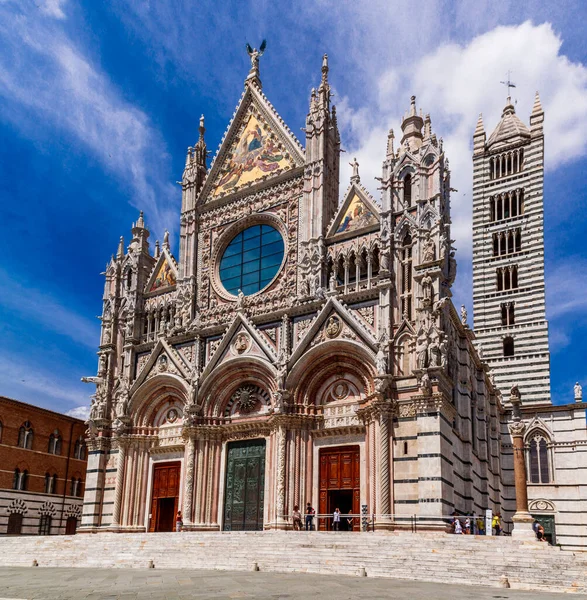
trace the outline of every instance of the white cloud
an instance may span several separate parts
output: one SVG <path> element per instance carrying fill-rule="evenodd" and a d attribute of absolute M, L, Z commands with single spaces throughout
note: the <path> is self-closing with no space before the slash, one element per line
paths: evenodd
<path fill-rule="evenodd" d="M 547 296 L 547 318 L 554 320 L 572 313 L 583 314 L 587 311 L 587 296 L 583 289 L 587 280 L 587 259 L 579 256 L 570 256 L 561 261 L 553 264 L 546 282 Z"/>
<path fill-rule="evenodd" d="M 389 127 L 394 128 L 397 141 L 401 136 L 401 115 L 409 106 L 409 97 L 416 94 L 418 107 L 431 114 L 433 130 L 442 138 L 451 169 L 451 185 L 459 191 L 452 194 L 451 201 L 453 225 L 452 233 L 456 241 L 461 278 L 464 272 L 469 279 L 472 230 L 472 136 L 479 113 L 483 112 L 484 123 L 488 136 L 498 122 L 505 102 L 506 88 L 500 84 L 509 69 L 517 87 L 513 91 L 517 113 L 524 122 L 528 122 L 534 99 L 535 91 L 539 90 L 545 114 L 545 167 L 550 170 L 587 153 L 587 69 L 585 65 L 573 63 L 561 53 L 562 40 L 548 24 L 536 25 L 526 22 L 519 25 L 496 28 L 473 39 L 466 44 L 447 43 L 410 63 L 384 70 L 377 76 L 377 94 L 359 94 L 355 92 L 338 100 L 339 122 L 342 129 L 343 145 L 348 152 L 347 157 L 357 156 L 363 184 L 378 198 L 377 183 L 373 178 L 380 175 Z M 346 187 L 350 174 L 349 161 L 343 160 L 341 166 L 342 189 Z M 468 284 L 465 294 L 459 301 L 468 301 L 471 288 Z"/>
<path fill-rule="evenodd" d="M 85 406 L 79 406 L 66 412 L 65 414 L 72 417 L 80 419 L 85 421 L 89 418 L 90 408 L 91 407 L 83 405 Z"/>
<path fill-rule="evenodd" d="M 8 273 L 0 269 L 0 277 L 4 283 L 3 292 L 0 296 L 0 304 L 12 312 L 21 315 L 27 320 L 41 325 L 47 329 L 68 337 L 84 346 L 95 349 L 99 342 L 99 324 L 83 317 L 56 300 L 50 295 L 33 287 L 28 286 L 10 277 Z"/>
<path fill-rule="evenodd" d="M 0 4 L 0 95 L 7 101 L 0 104 L 0 115 L 11 121 L 27 136 L 37 140 L 47 128 L 68 135 L 75 144 L 81 144 L 92 153 L 107 171 L 115 175 L 122 185 L 130 188 L 132 205 L 145 210 L 149 222 L 156 230 L 175 229 L 177 220 L 174 209 L 179 197 L 161 165 L 169 165 L 169 156 L 162 150 L 164 143 L 145 113 L 128 103 L 105 75 L 84 54 L 82 49 L 68 37 L 63 28 L 64 2 L 54 0 L 43 3 L 39 12 L 33 2 L 22 4 Z M 56 18 L 51 19 L 43 18 L 43 13 Z"/>
<path fill-rule="evenodd" d="M 38 364 L 31 363 L 8 352 L 0 352 L 0 387 L 3 395 L 22 401 L 37 405 L 41 404 L 53 410 L 62 410 L 67 404 L 78 406 L 93 392 L 81 382 L 73 385 L 71 375 L 64 378 L 48 368 L 40 368 Z"/>
<path fill-rule="evenodd" d="M 44 0 L 41 5 L 42 12 L 51 17 L 58 19 L 65 19 L 66 17 L 63 8 L 67 1 L 68 0 Z"/>

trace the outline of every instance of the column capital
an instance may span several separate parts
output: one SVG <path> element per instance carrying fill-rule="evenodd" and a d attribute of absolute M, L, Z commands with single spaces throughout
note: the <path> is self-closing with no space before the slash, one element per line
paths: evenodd
<path fill-rule="evenodd" d="M 514 421 L 508 424 L 508 429 L 512 438 L 523 438 L 526 430 L 526 424 L 522 420 L 518 421 Z"/>

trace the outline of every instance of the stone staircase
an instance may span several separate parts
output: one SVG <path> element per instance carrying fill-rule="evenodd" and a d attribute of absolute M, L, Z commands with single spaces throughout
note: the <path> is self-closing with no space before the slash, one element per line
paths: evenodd
<path fill-rule="evenodd" d="M 350 533 L 290 532 L 216 532 L 79 534 L 74 536 L 25 536 L 0 538 L 0 566 L 30 566 L 35 559 L 41 567 L 111 567 L 146 568 L 152 560 L 156 568 L 178 568 L 232 570 L 251 570 L 256 565 L 260 571 L 313 573 L 395 578 L 472 585 L 500 586 L 506 576 L 511 588 L 566 592 L 587 593 L 587 553 L 572 553 L 539 543 L 525 544 L 506 537 L 460 536 L 438 533 Z"/>

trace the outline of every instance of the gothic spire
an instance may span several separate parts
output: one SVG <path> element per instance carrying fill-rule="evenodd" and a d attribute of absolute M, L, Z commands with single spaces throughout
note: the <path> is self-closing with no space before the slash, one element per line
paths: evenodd
<path fill-rule="evenodd" d="M 124 239 L 122 235 L 119 240 L 119 242 L 117 254 L 117 259 L 123 258 L 124 256 Z"/>

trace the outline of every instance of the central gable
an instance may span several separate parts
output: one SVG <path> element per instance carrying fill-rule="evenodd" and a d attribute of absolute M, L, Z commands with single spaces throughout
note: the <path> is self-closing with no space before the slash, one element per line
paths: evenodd
<path fill-rule="evenodd" d="M 351 237 L 358 233 L 377 229 L 380 223 L 379 216 L 379 210 L 372 199 L 364 188 L 356 183 L 352 183 L 347 192 L 337 214 L 333 220 L 328 232 L 328 237 Z"/>
<path fill-rule="evenodd" d="M 297 140 L 278 115 L 267 99 L 256 87 L 248 85 L 212 165 L 201 195 L 201 203 L 218 199 L 278 176 L 304 164 L 303 150 Z"/>

